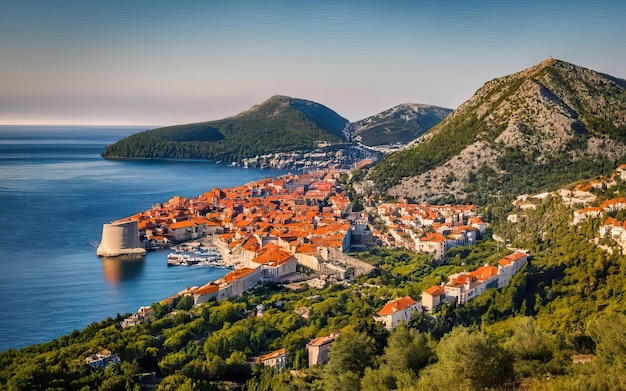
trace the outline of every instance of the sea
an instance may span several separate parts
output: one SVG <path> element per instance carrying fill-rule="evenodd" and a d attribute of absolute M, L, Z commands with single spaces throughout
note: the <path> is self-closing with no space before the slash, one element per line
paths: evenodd
<path fill-rule="evenodd" d="M 140 307 L 159 301 L 188 287 L 202 285 L 223 276 L 228 270 L 203 266 L 167 267 L 167 251 L 155 251 L 138 260 L 105 259 L 96 256 L 96 242 L 101 239 L 102 224 L 145 210 L 174 196 L 195 197 L 215 187 L 228 188 L 264 178 L 282 175 L 286 171 L 270 169 L 249 169 L 216 164 L 207 161 L 147 160 L 112 161 L 102 159 L 100 155 L 105 146 L 147 128 L 75 126 L 0 126 L 0 352 L 48 341 L 107 318 L 134 312 Z"/>

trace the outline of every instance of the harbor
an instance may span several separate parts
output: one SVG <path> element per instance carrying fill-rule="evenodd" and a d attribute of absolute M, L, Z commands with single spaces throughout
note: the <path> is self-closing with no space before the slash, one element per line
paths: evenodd
<path fill-rule="evenodd" d="M 214 246 L 206 246 L 205 244 L 196 242 L 194 243 L 183 243 L 171 248 L 173 251 L 168 254 L 167 259 L 167 266 L 205 266 L 219 268 L 229 268 L 229 265 L 224 261 L 218 248 Z"/>

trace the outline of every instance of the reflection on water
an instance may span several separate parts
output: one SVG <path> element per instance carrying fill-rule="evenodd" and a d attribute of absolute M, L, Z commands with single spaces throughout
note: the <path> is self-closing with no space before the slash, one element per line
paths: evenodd
<path fill-rule="evenodd" d="M 141 255 L 124 255 L 116 257 L 102 257 L 103 271 L 105 279 L 113 285 L 118 285 L 120 281 L 131 280 L 139 276 L 142 272 L 145 262 L 145 256 Z"/>

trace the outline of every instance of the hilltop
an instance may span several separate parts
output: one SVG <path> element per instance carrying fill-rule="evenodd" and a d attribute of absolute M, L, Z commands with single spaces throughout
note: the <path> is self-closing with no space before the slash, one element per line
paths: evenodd
<path fill-rule="evenodd" d="M 569 63 L 550 58 L 528 69 L 487 82 L 468 100 L 436 126 L 402 150 L 390 155 L 374 167 L 368 175 L 378 188 L 392 196 L 408 197 L 417 200 L 435 202 L 465 201 L 484 202 L 488 194 L 512 195 L 551 189 L 585 176 L 591 176 L 610 170 L 626 152 L 626 81 Z"/>
<path fill-rule="evenodd" d="M 432 127 L 452 110 L 426 105 L 403 104 L 355 123 L 351 123 L 331 109 L 319 103 L 307 100 L 277 95 L 234 116 L 219 120 L 157 128 L 132 135 L 106 147 L 102 155 L 105 159 L 152 159 L 159 158 L 182 159 L 204 159 L 249 167 L 272 167 L 286 169 L 313 170 L 341 167 L 348 168 L 363 160 L 376 161 L 383 157 L 383 152 L 371 147 L 386 144 L 404 145 Z"/>
<path fill-rule="evenodd" d="M 287 152 L 303 150 L 313 150 L 322 145 L 339 144 L 347 141 L 343 133 L 344 129 L 349 122 L 328 107 L 315 102 L 283 96 L 274 96 L 266 101 L 234 116 L 220 120 L 172 126 L 150 130 L 129 136 L 106 148 L 102 154 L 103 158 L 161 158 L 204 159 L 229 162 L 238 162 L 242 159 L 273 152 Z"/>
<path fill-rule="evenodd" d="M 415 139 L 425 133 L 453 111 L 452 109 L 429 105 L 410 103 L 405 103 L 393 107 L 382 112 L 353 123 L 355 138 L 364 144 L 370 146 L 397 144 L 395 143 L 405 144 Z"/>

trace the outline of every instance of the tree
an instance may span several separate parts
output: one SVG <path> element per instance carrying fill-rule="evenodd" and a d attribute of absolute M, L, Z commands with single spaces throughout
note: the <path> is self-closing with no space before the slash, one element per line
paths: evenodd
<path fill-rule="evenodd" d="M 549 338 L 539 327 L 536 322 L 532 317 L 521 317 L 516 321 L 513 335 L 505 346 L 510 353 L 516 358 L 524 360 L 537 360 L 548 361 L 552 356 L 552 351 L 549 345 Z"/>
<path fill-rule="evenodd" d="M 158 388 L 157 386 L 157 391 L 195 391 L 199 389 L 194 383 L 191 379 L 183 375 L 178 374 L 174 374 L 166 377 L 160 382 Z"/>
<path fill-rule="evenodd" d="M 251 330 L 240 322 L 230 327 L 225 327 L 208 337 L 204 345 L 204 350 L 208 358 L 212 355 L 217 355 L 224 359 L 230 357 L 233 352 L 238 351 L 247 352 L 245 351 L 250 351 L 250 340 Z"/>
<path fill-rule="evenodd" d="M 187 311 L 191 309 L 192 308 L 194 304 L 194 300 L 193 296 L 189 295 L 184 295 L 186 296 L 181 297 L 178 301 L 175 308 L 179 310 L 183 310 Z"/>
<path fill-rule="evenodd" d="M 587 327 L 587 332 L 593 339 L 596 344 L 596 353 L 599 359 L 609 364 L 614 365 L 622 369 L 626 368 L 626 315 L 619 313 L 609 313 L 600 316 L 590 321 Z"/>
<path fill-rule="evenodd" d="M 154 310 L 155 316 L 158 319 L 162 318 L 168 311 L 168 307 L 160 303 L 153 303 L 150 307 Z"/>
<path fill-rule="evenodd" d="M 325 369 L 324 378 L 325 389 L 330 390 L 360 390 L 360 380 L 364 373 L 366 368 L 372 365 L 376 350 L 376 343 L 374 339 L 365 333 L 360 333 L 350 330 L 342 332 L 333 344 L 329 353 L 329 362 Z"/>
<path fill-rule="evenodd" d="M 433 356 L 433 352 L 429 345 L 429 341 L 424 334 L 419 333 L 415 330 L 404 327 L 397 327 L 393 332 L 390 337 L 382 359 L 393 371 L 398 373 L 405 372 L 410 372 L 415 376 L 419 370 L 425 367 Z"/>
<path fill-rule="evenodd" d="M 511 359 L 503 348 L 482 333 L 472 332 L 466 328 L 458 327 L 441 340 L 436 350 L 439 361 L 435 364 L 425 368 L 420 377 L 417 389 L 424 390 L 448 390 L 452 388 L 459 390 L 477 390 L 487 388 L 493 388 L 504 384 L 512 378 L 512 370 Z"/>

